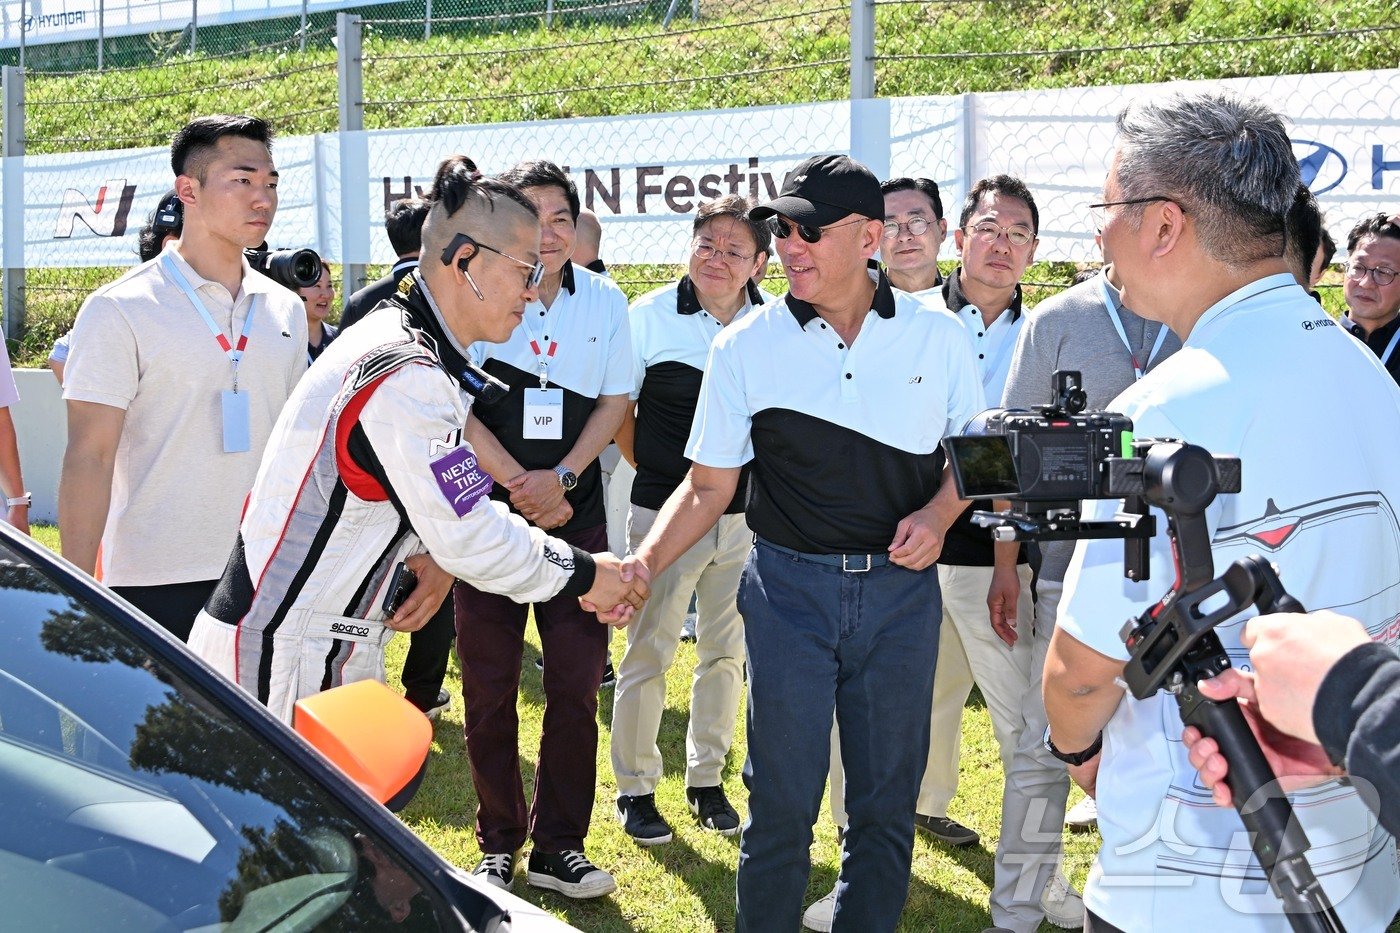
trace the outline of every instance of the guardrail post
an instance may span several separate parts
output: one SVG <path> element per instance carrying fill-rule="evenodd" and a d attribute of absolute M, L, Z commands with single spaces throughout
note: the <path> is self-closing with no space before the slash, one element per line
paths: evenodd
<path fill-rule="evenodd" d="M 337 14 L 337 48 L 339 135 L 341 182 L 342 230 L 343 288 L 346 297 L 366 285 L 366 266 L 364 262 L 351 260 L 367 254 L 368 229 L 356 229 L 353 220 L 364 216 L 363 204 L 357 204 L 356 199 L 364 199 L 367 186 L 368 160 L 367 145 L 362 132 L 364 128 L 363 41 L 363 20 L 358 16 L 343 12 Z"/>
<path fill-rule="evenodd" d="M 24 211 L 23 157 L 25 148 L 24 71 L 19 67 L 5 66 L 0 74 L 0 80 L 3 84 L 3 177 L 0 181 L 3 186 L 3 314 L 4 333 L 7 339 L 20 339 L 25 324 Z"/>
<path fill-rule="evenodd" d="M 875 54 L 874 42 L 875 30 L 875 6 L 873 0 L 852 0 L 851 7 L 850 40 L 850 71 L 851 87 L 850 94 L 852 101 L 875 97 L 875 78 L 874 74 Z"/>

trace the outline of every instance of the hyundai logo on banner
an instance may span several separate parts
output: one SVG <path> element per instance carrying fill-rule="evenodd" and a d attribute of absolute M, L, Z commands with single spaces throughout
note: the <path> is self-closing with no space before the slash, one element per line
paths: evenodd
<path fill-rule="evenodd" d="M 94 234 L 105 237 L 122 237 L 126 231 L 128 218 L 136 191 L 136 185 L 128 185 L 125 177 L 107 180 L 97 191 L 95 200 L 90 200 L 84 192 L 75 188 L 67 188 L 58 213 L 54 234 L 54 239 L 66 239 L 72 237 L 75 221 L 81 221 Z"/>
<path fill-rule="evenodd" d="M 1320 195 L 1338 186 L 1347 174 L 1348 164 L 1345 158 L 1335 149 L 1322 143 L 1308 140 L 1294 139 L 1292 142 L 1295 155 L 1299 164 L 1302 182 L 1316 195 Z"/>

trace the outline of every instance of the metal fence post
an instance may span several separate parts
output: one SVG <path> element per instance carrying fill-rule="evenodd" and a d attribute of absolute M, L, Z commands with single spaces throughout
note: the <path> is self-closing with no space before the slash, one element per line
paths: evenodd
<path fill-rule="evenodd" d="M 19 59 L 18 65 L 21 70 L 25 68 L 26 60 L 27 35 L 28 27 L 28 7 L 27 0 L 21 0 L 20 11 L 20 36 Z"/>
<path fill-rule="evenodd" d="M 192 11 L 190 28 L 191 34 L 189 52 L 192 56 L 197 50 L 198 16 L 198 0 L 193 0 L 191 5 Z"/>
<path fill-rule="evenodd" d="M 3 230 L 3 320 L 5 337 L 18 340 L 24 331 L 25 309 L 24 226 L 24 196 L 23 157 L 25 146 L 24 71 L 19 67 L 5 66 L 0 74 L 0 80 L 3 84 L 3 179 Z"/>
<path fill-rule="evenodd" d="M 424 38 L 424 40 L 428 40 L 431 36 L 432 0 L 425 0 Z"/>
<path fill-rule="evenodd" d="M 363 21 L 359 16 L 341 12 L 337 14 L 337 53 L 339 129 L 341 183 L 340 188 L 343 226 L 341 232 L 343 287 L 346 296 L 366 285 L 366 264 L 349 261 L 369 239 L 369 230 L 354 229 L 353 219 L 365 214 L 355 206 L 355 198 L 364 199 L 367 188 L 368 162 L 367 143 L 363 135 L 364 115 L 363 56 L 362 50 Z"/>
<path fill-rule="evenodd" d="M 302 0 L 300 16 L 299 43 L 299 51 L 304 52 L 306 48 L 306 37 L 308 25 L 308 0 Z"/>
<path fill-rule="evenodd" d="M 850 95 L 853 100 L 875 97 L 875 78 L 874 74 L 875 54 L 874 42 L 875 30 L 875 8 L 873 0 L 852 0 L 851 7 L 850 40 L 850 74 L 851 86 Z"/>
<path fill-rule="evenodd" d="M 105 25 L 105 0 L 99 0 L 98 5 L 98 22 L 97 51 L 97 70 L 102 71 L 104 67 Z"/>

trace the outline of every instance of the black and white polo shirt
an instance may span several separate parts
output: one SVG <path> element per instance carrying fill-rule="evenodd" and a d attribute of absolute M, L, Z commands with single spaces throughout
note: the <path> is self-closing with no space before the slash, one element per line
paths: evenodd
<path fill-rule="evenodd" d="M 634 388 L 626 296 L 611 279 L 570 264 L 564 266 L 563 286 L 550 309 L 537 301 L 526 306 L 523 320 L 505 344 L 474 343 L 469 350 L 470 359 L 510 387 L 509 395 L 492 405 L 473 405 L 471 412 L 526 470 L 553 469 L 568 454 L 580 436 L 600 396 L 629 394 Z M 547 366 L 547 387 L 563 389 L 563 432 L 559 440 L 524 439 L 525 389 L 540 388 L 540 360 Z M 596 459 L 579 474 L 579 484 L 566 496 L 575 513 L 556 533 L 596 526 L 606 521 L 600 470 Z M 509 504 L 509 491 L 498 482 L 491 496 Z M 532 342 L 541 349 L 537 355 Z"/>
<path fill-rule="evenodd" d="M 961 326 L 950 314 L 933 310 L 906 293 L 893 291 L 883 273 L 875 270 L 876 289 L 871 308 L 854 343 L 848 346 L 808 303 L 789 296 L 769 303 L 721 332 L 712 349 L 686 454 L 692 461 L 713 467 L 738 467 L 753 461 L 747 523 L 758 535 L 778 545 L 809 553 L 880 553 L 887 550 L 899 521 L 928 503 L 938 489 L 943 460 L 939 442 L 984 408 L 980 376 Z"/>
<path fill-rule="evenodd" d="M 658 289 L 638 299 L 629 310 L 637 407 L 634 449 L 638 472 L 632 486 L 631 503 L 658 511 L 683 480 L 692 463 L 685 456 L 709 350 L 725 325 L 702 308 L 690 278 L 684 275 L 678 283 Z M 746 303 L 730 323 L 736 323 L 755 308 L 775 298 L 749 282 Z M 747 495 L 747 467 L 725 514 L 742 513 Z"/>

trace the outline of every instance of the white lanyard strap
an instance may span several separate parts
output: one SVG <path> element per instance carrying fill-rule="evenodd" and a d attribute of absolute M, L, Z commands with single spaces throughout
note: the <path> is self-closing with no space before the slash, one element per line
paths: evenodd
<path fill-rule="evenodd" d="M 244 324 L 236 345 L 231 344 L 228 338 L 214 320 L 204 303 L 172 258 L 165 256 L 164 263 L 168 272 L 196 309 L 221 348 L 230 361 L 233 374 L 233 391 L 238 392 L 238 370 L 246 347 L 257 305 L 257 295 L 253 296 Z"/>
<path fill-rule="evenodd" d="M 1125 329 L 1121 321 L 1117 303 L 1114 301 L 1105 276 L 1100 278 L 1100 287 L 1106 310 L 1112 324 L 1119 338 L 1127 350 L 1134 373 L 1135 380 L 1141 379 L 1161 348 L 1165 341 L 1168 328 L 1164 325 L 1159 325 L 1158 333 L 1150 353 L 1144 363 L 1140 364 L 1135 351 L 1127 336 Z"/>

